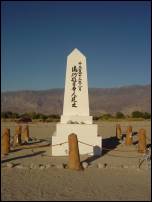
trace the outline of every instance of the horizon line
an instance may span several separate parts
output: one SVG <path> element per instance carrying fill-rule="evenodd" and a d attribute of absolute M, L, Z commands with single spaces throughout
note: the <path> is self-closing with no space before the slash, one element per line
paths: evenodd
<path fill-rule="evenodd" d="M 43 91 L 56 90 L 60 90 L 65 88 L 59 87 L 52 87 L 54 88 L 44 89 L 26 89 L 12 90 L 5 90 L 3 91 L 2 89 L 1 93 L 15 92 L 28 91 Z M 149 84 L 137 84 L 123 85 L 112 87 L 88 87 L 88 89 L 108 89 L 119 88 L 137 86 L 151 86 L 151 83 L 147 83 Z"/>

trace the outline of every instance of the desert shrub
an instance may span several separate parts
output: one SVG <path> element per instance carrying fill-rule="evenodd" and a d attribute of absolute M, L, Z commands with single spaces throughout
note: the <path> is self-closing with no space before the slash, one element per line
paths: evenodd
<path fill-rule="evenodd" d="M 146 111 L 143 115 L 143 118 L 146 119 L 151 119 L 151 114 L 147 112 Z"/>
<path fill-rule="evenodd" d="M 27 113 L 23 113 L 19 115 L 19 118 L 27 117 L 31 118 L 29 114 Z"/>
<path fill-rule="evenodd" d="M 112 118 L 114 117 L 110 114 L 109 113 L 101 115 L 100 119 L 105 120 L 107 120 Z"/>
<path fill-rule="evenodd" d="M 10 112 L 12 111 L 7 111 L 5 112 L 1 112 L 1 118 L 7 119 L 8 117 L 10 119 L 19 118 L 19 114 L 18 113 Z"/>
<path fill-rule="evenodd" d="M 56 114 L 51 114 L 53 115 L 49 115 L 48 118 L 56 119 L 60 119 L 60 116 Z"/>
<path fill-rule="evenodd" d="M 27 113 L 30 118 L 33 119 L 37 119 L 37 113 L 35 112 L 30 112 L 28 113 Z"/>
<path fill-rule="evenodd" d="M 40 115 L 36 113 L 32 115 L 32 119 L 40 119 Z"/>
<path fill-rule="evenodd" d="M 98 120 L 100 119 L 100 116 L 93 116 L 93 120 L 97 121 Z"/>
<path fill-rule="evenodd" d="M 49 118 L 48 117 L 47 115 L 42 115 L 42 120 L 45 121 Z"/>
<path fill-rule="evenodd" d="M 48 116 L 41 113 L 37 113 L 33 112 L 35 113 L 30 114 L 30 117 L 33 119 L 42 119 L 40 120 L 45 121 L 48 117 Z"/>
<path fill-rule="evenodd" d="M 12 116 L 12 112 L 1 112 L 1 118 L 5 118 L 3 119 L 7 118 L 10 118 Z"/>
<path fill-rule="evenodd" d="M 32 122 L 32 119 L 28 116 L 24 116 L 20 118 L 18 118 L 20 119 L 16 121 L 18 122 L 22 122 L 27 123 L 28 122 Z"/>
<path fill-rule="evenodd" d="M 17 113 L 13 113 L 12 116 L 12 118 L 16 118 L 14 119 L 19 118 L 19 114 Z"/>
<path fill-rule="evenodd" d="M 48 118 L 44 121 L 49 122 L 54 122 L 54 119 L 50 118 Z"/>
<path fill-rule="evenodd" d="M 121 112 L 117 112 L 116 114 L 116 118 L 120 119 L 125 118 L 125 115 Z"/>
<path fill-rule="evenodd" d="M 12 114 L 14 114 L 10 111 L 6 111 L 8 112 L 2 112 L 1 115 L 2 118 L 12 118 Z"/>
<path fill-rule="evenodd" d="M 133 111 L 132 114 L 132 118 L 143 118 L 144 115 L 143 112 L 137 111 Z"/>

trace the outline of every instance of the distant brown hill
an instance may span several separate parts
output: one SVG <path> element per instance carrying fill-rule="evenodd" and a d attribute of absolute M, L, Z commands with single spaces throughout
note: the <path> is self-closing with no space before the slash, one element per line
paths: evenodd
<path fill-rule="evenodd" d="M 133 111 L 137 110 L 145 112 L 151 112 L 151 85 L 143 85 L 145 86 L 137 85 L 133 86 L 127 86 L 116 88 L 93 88 L 89 89 L 90 111 L 91 115 L 97 115 L 103 113 L 110 113 L 112 114 L 120 111 L 126 114 L 130 114 Z M 63 106 L 63 97 L 64 93 L 63 89 L 50 89 L 52 90 L 34 91 L 27 91 L 5 92 L 1 92 L 1 111 L 9 111 L 21 113 L 30 112 L 37 112 L 47 114 L 62 114 Z"/>

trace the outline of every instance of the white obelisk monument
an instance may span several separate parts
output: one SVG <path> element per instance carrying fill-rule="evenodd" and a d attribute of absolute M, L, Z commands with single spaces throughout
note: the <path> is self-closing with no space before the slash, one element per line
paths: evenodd
<path fill-rule="evenodd" d="M 52 156 L 64 156 L 68 155 L 68 137 L 71 133 L 75 133 L 77 135 L 79 143 L 79 150 L 80 154 L 97 155 L 101 155 L 102 147 L 102 138 L 97 135 L 97 125 L 93 123 L 92 118 L 89 114 L 89 105 L 88 90 L 87 69 L 86 62 L 86 58 L 78 49 L 74 49 L 68 56 L 67 61 L 67 66 L 65 84 L 64 100 L 63 113 L 60 123 L 58 123 L 56 127 L 56 131 L 54 136 L 52 136 L 52 145 L 57 145 L 52 147 Z"/>

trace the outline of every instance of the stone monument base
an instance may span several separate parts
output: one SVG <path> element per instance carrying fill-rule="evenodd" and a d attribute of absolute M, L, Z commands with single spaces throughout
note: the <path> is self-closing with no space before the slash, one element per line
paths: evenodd
<path fill-rule="evenodd" d="M 70 124 L 70 121 L 79 123 L 80 124 L 84 124 L 82 123 L 87 124 L 92 124 L 92 116 L 84 116 L 80 115 L 82 116 L 74 115 L 75 116 L 70 115 L 72 116 L 68 115 L 70 116 L 65 115 L 67 116 L 63 115 L 61 117 L 61 123 L 68 123 L 69 122 Z"/>
<path fill-rule="evenodd" d="M 52 145 L 56 145 L 54 146 L 52 146 L 52 156 L 66 156 L 69 154 L 68 139 L 68 135 L 72 134 L 70 133 L 74 133 L 77 135 L 79 147 L 79 151 L 80 155 L 84 155 L 84 154 L 96 156 L 100 156 L 102 151 L 102 138 L 98 136 L 97 135 L 97 125 L 95 124 L 70 124 L 58 123 L 57 125 L 56 132 L 55 136 L 52 136 Z"/>

